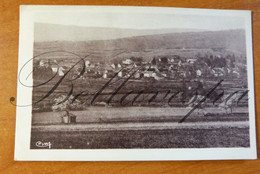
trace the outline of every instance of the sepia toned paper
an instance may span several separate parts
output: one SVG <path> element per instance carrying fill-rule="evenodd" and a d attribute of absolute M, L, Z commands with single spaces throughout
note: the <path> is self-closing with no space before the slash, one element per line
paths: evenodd
<path fill-rule="evenodd" d="M 15 160 L 86 161 L 179 160 L 242 159 L 256 159 L 254 92 L 251 23 L 251 12 L 238 10 L 220 10 L 144 7 L 85 6 L 20 6 L 20 33 L 17 99 L 11 97 L 10 102 L 17 107 Z"/>

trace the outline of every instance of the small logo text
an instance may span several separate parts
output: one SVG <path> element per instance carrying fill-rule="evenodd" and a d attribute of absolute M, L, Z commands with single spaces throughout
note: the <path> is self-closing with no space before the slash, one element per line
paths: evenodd
<path fill-rule="evenodd" d="M 37 147 L 42 147 L 40 148 L 48 147 L 50 150 L 52 145 L 51 142 L 45 142 L 37 141 L 36 144 Z"/>

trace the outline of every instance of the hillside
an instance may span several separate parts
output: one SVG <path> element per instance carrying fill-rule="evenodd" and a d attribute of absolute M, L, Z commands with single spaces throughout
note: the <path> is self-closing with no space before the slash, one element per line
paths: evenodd
<path fill-rule="evenodd" d="M 161 34 L 140 36 L 109 40 L 85 41 L 75 42 L 71 41 L 39 42 L 35 42 L 34 47 L 34 56 L 44 52 L 61 50 L 68 51 L 84 56 L 90 54 L 97 58 L 102 60 L 106 59 L 115 58 L 111 55 L 121 51 L 125 51 L 129 53 L 134 52 L 144 52 L 148 50 L 156 51 L 154 50 L 173 49 L 181 50 L 184 49 L 206 49 L 229 50 L 235 53 L 239 53 L 245 55 L 246 51 L 245 38 L 245 32 L 242 30 L 228 30 L 222 31 L 193 32 L 179 33 Z"/>
<path fill-rule="evenodd" d="M 229 30 L 227 31 L 218 31 L 198 32 L 176 33 L 165 34 L 153 35 L 141 36 L 112 40 L 96 41 L 86 42 L 85 47 L 89 49 L 95 49 L 104 50 L 119 49 L 131 51 L 142 51 L 148 49 L 179 49 L 183 48 L 202 49 L 220 48 L 229 49 L 240 52 L 245 52 L 245 34 L 243 30 Z"/>

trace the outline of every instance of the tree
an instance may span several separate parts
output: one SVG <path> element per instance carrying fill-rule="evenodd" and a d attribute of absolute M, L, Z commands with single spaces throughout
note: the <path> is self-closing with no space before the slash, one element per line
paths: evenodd
<path fill-rule="evenodd" d="M 65 111 L 66 113 L 66 115 L 62 115 L 64 123 L 68 123 L 72 122 L 71 119 L 73 117 L 77 117 L 73 114 L 72 114 L 68 112 L 72 109 L 77 109 L 81 108 L 81 104 L 79 100 L 76 99 L 71 95 L 68 99 L 66 95 L 62 95 L 54 99 L 54 103 L 52 107 L 52 110 L 55 111 Z M 67 121 L 64 121 L 65 120 Z"/>
<path fill-rule="evenodd" d="M 152 65 L 156 65 L 156 59 L 154 57 L 152 61 L 151 60 Z"/>
<path fill-rule="evenodd" d="M 62 111 L 74 109 L 80 109 L 81 107 L 81 103 L 78 99 L 74 99 L 74 96 L 72 95 L 67 99 L 66 100 L 67 96 L 66 95 L 62 95 L 54 99 L 54 104 L 52 106 L 52 110 L 55 111 Z"/>

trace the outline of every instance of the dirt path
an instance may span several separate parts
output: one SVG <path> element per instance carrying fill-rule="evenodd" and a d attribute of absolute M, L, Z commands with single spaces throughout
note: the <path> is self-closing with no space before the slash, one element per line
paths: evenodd
<path fill-rule="evenodd" d="M 67 125 L 63 124 L 55 125 L 33 125 L 32 127 L 32 131 L 42 132 L 63 131 L 100 131 L 121 130 L 149 130 L 176 129 L 207 129 L 226 128 L 230 128 L 234 127 L 239 128 L 245 128 L 249 127 L 249 122 L 247 121 L 237 121 L 235 122 L 212 122 L 190 123 L 105 123 L 97 124 L 99 123 L 92 124 L 94 123 L 88 124 L 74 124 Z"/>

